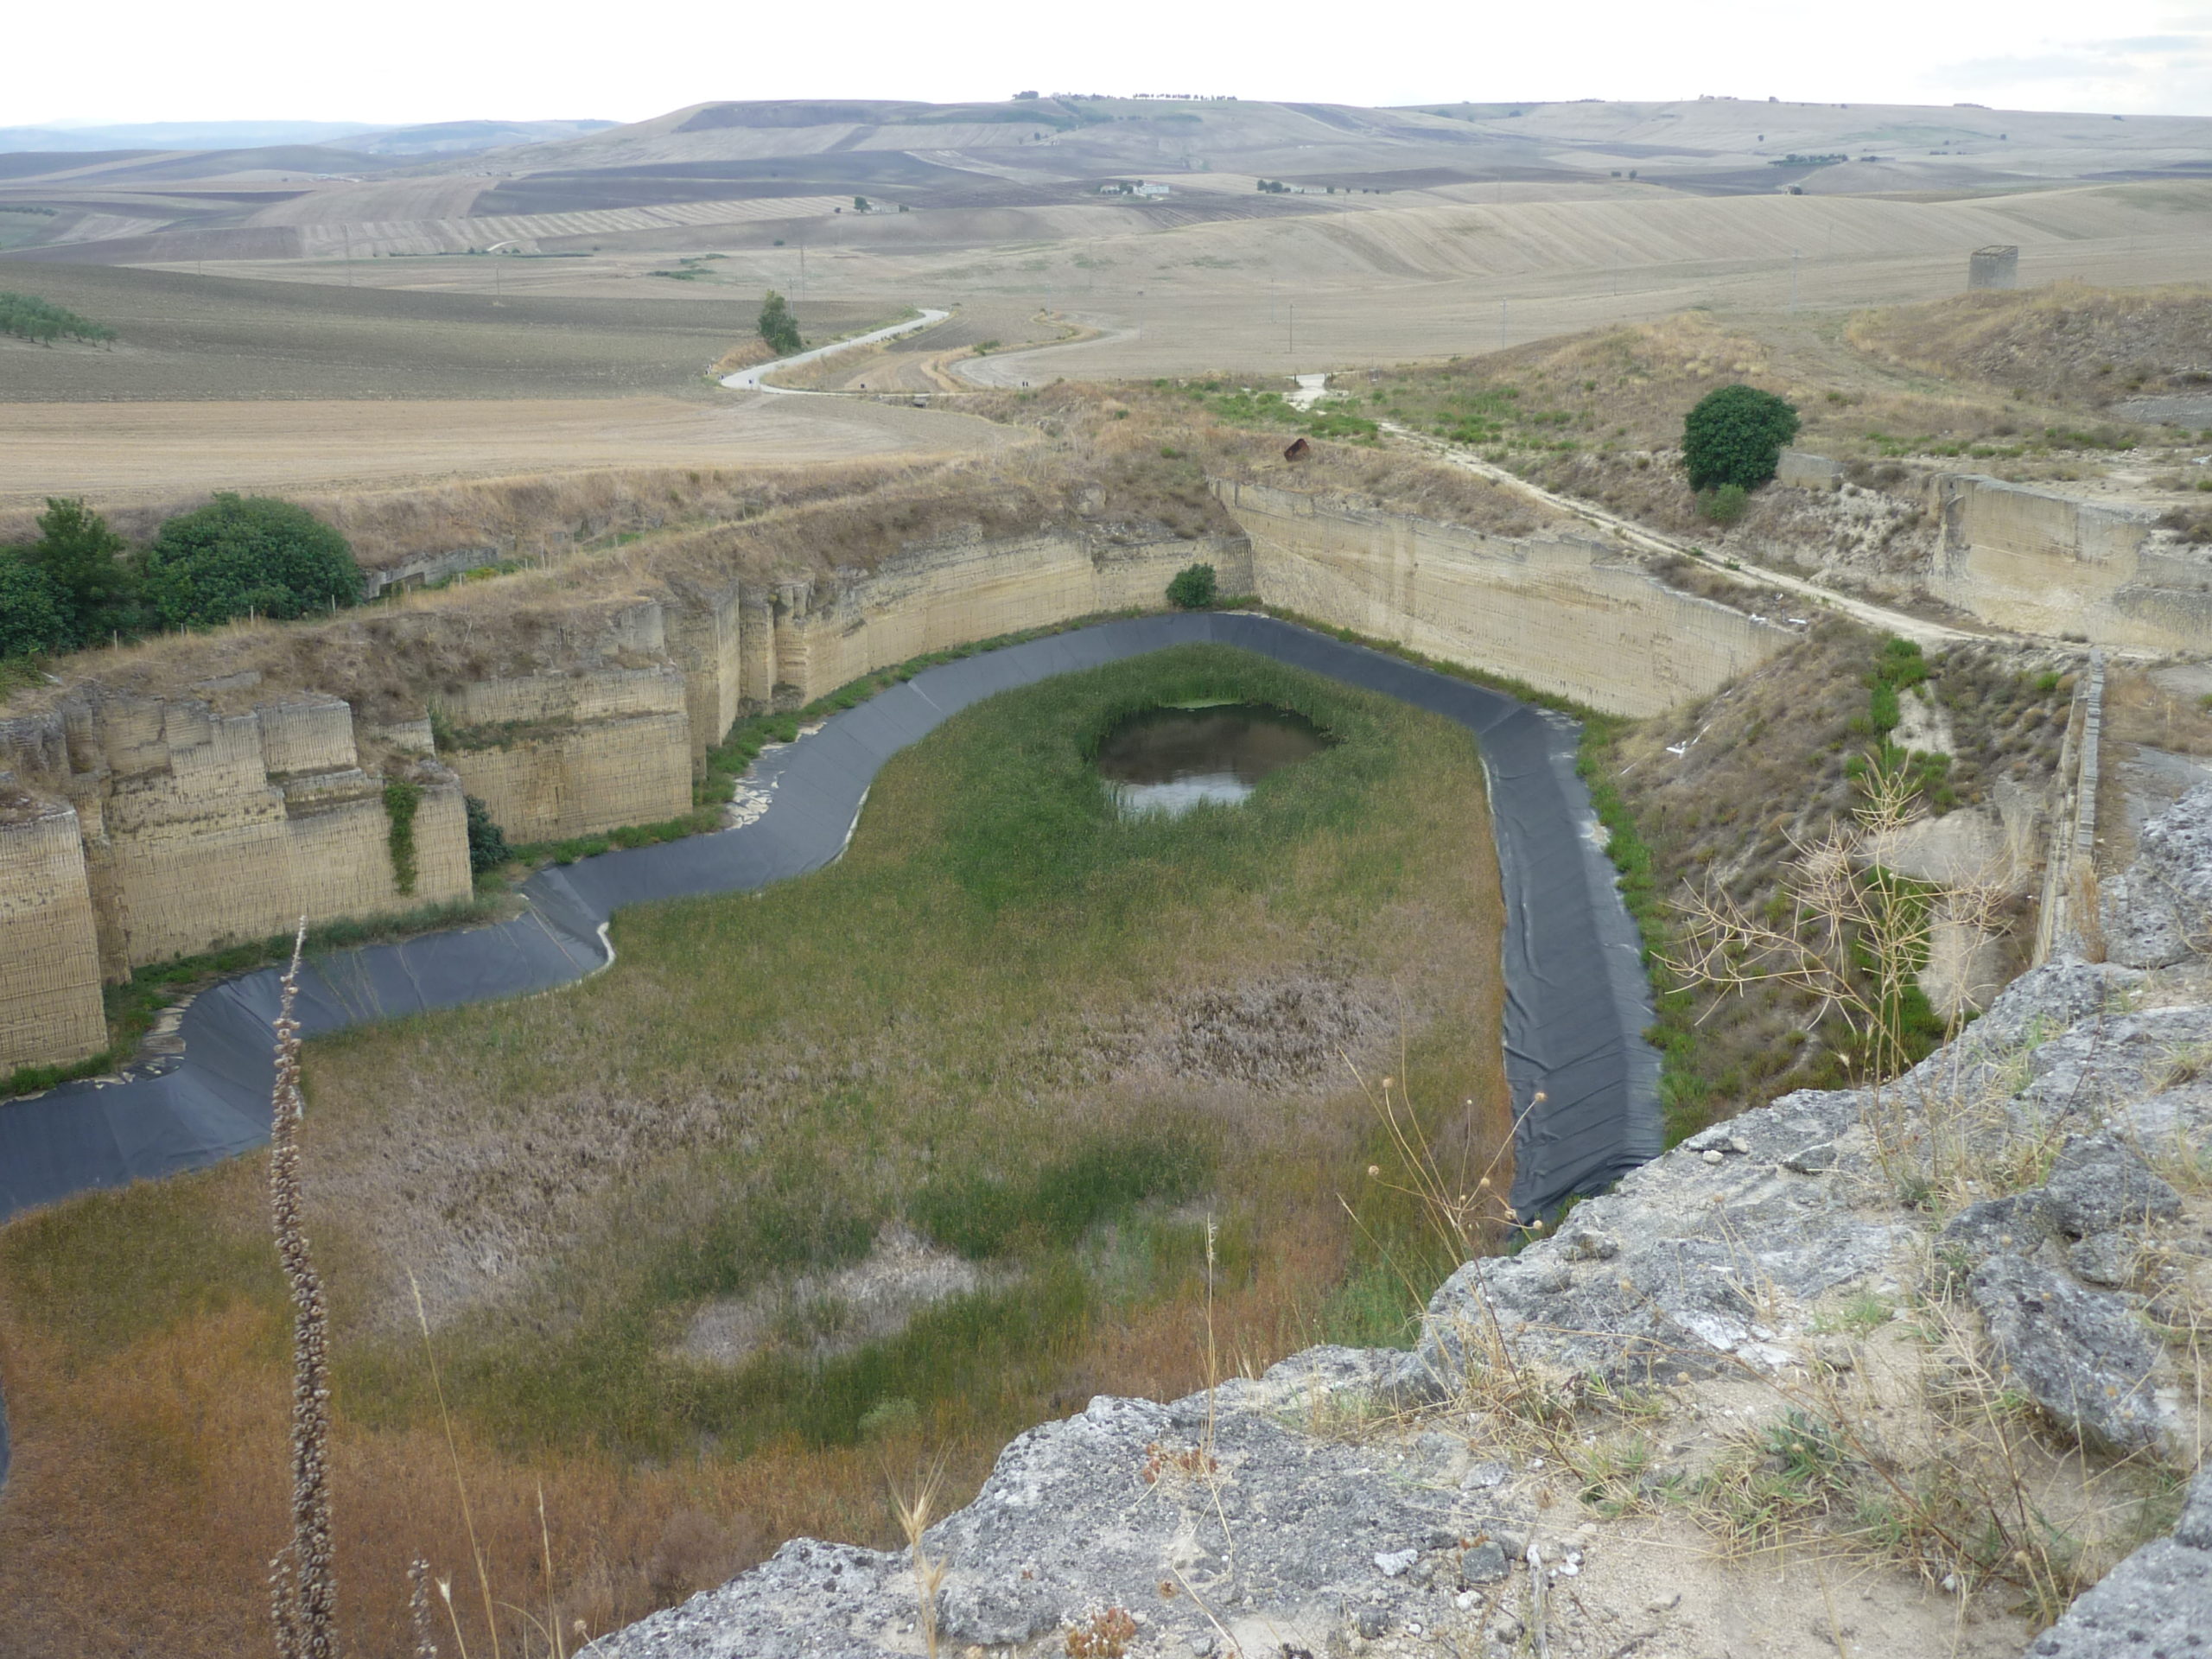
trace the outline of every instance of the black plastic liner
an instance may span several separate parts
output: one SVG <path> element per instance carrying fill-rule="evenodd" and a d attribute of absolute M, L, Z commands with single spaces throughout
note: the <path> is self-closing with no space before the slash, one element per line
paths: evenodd
<path fill-rule="evenodd" d="M 1218 641 L 1445 715 L 1478 734 L 1487 770 L 1505 900 L 1506 1068 L 1517 1120 L 1512 1205 L 1525 1217 L 1604 1185 L 1662 1150 L 1657 1099 L 1658 1056 L 1640 1034 L 1653 1019 L 1635 928 L 1619 897 L 1586 790 L 1573 771 L 1577 725 L 1502 694 L 1279 620 L 1257 615 L 1194 613 L 1108 623 L 935 666 L 829 721 L 814 736 L 763 757 L 759 776 L 773 786 L 772 806 L 747 827 L 545 868 L 523 884 L 527 912 L 505 923 L 327 954 L 305 968 L 299 1010 L 305 1033 L 566 984 L 608 963 L 605 925 L 618 908 L 644 901 L 750 889 L 819 868 L 840 855 L 879 766 L 960 709 L 1001 691 L 1175 645 Z M 184 1055 L 166 1069 L 64 1085 L 38 1097 L 0 1104 L 0 1218 L 82 1192 L 209 1166 L 267 1141 L 278 971 L 270 968 L 226 982 L 195 998 L 181 1020 Z"/>

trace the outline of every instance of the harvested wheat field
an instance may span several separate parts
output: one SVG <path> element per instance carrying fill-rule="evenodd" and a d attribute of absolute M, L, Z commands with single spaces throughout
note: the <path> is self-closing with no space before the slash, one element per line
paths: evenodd
<path fill-rule="evenodd" d="M 626 467 L 753 468 L 884 459 L 928 459 L 989 449 L 1006 441 L 1005 430 L 978 420 L 852 400 L 751 397 L 716 403 L 664 397 L 614 398 L 188 404 L 0 404 L 0 507 L 29 505 L 48 495 L 84 494 L 104 507 L 173 499 L 216 489 L 297 493 L 532 473 L 556 473 Z"/>

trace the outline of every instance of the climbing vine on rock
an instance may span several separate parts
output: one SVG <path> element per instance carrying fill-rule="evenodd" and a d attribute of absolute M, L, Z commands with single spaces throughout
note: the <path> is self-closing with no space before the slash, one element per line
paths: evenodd
<path fill-rule="evenodd" d="M 414 823 L 424 790 L 420 785 L 400 780 L 388 780 L 384 786 L 384 802 L 388 819 L 388 849 L 395 889 L 403 896 L 412 895 L 416 890 L 417 869 Z"/>

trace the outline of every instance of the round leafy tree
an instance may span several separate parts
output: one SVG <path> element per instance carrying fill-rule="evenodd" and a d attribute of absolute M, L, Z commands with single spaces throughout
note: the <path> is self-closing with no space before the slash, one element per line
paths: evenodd
<path fill-rule="evenodd" d="M 792 355 L 804 349 L 804 342 L 795 319 L 784 296 L 772 289 L 767 291 L 758 320 L 760 336 L 780 356 Z"/>
<path fill-rule="evenodd" d="M 1690 487 L 1698 493 L 1731 484 L 1748 492 L 1774 478 L 1780 454 L 1796 434 L 1800 423 L 1796 409 L 1782 397 L 1739 384 L 1719 387 L 1700 400 L 1686 417 L 1683 441 L 1684 461 Z"/>
<path fill-rule="evenodd" d="M 1172 604 L 1181 609 L 1205 609 L 1214 604 L 1217 594 L 1217 571 L 1210 563 L 1194 563 L 1178 573 L 1168 584 L 1166 596 Z"/>
<path fill-rule="evenodd" d="M 13 552 L 0 550 L 0 658 L 60 649 L 69 642 L 70 629 L 63 604 L 44 571 Z"/>
<path fill-rule="evenodd" d="M 165 521 L 147 551 L 143 568 L 146 594 L 164 624 L 175 626 L 209 626 L 251 613 L 280 620 L 296 618 L 334 604 L 355 605 L 362 594 L 362 575 L 345 537 L 302 508 L 280 499 L 220 493 L 209 505 Z"/>

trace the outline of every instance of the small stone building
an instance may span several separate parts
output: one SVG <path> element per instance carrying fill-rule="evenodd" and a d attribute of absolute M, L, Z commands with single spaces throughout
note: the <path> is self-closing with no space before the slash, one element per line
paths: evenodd
<path fill-rule="evenodd" d="M 1968 279 L 1970 289 L 2012 289 L 2018 286 L 2018 247 L 2012 245 L 1996 245 L 1978 249 L 1970 255 Z"/>

